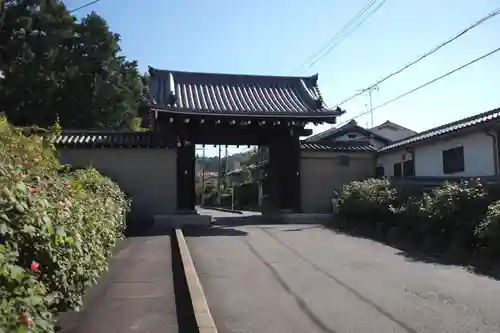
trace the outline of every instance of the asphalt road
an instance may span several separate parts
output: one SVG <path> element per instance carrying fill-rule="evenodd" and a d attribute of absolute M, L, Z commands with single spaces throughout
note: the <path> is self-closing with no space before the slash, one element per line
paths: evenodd
<path fill-rule="evenodd" d="M 109 270 L 88 293 L 84 300 L 83 311 L 78 313 L 69 313 L 61 315 L 61 333 L 126 333 L 130 332 L 151 333 L 161 332 L 172 333 L 179 331 L 177 319 L 172 271 L 170 236 L 139 237 L 126 239 L 115 249 L 115 253 L 110 261 Z"/>
<path fill-rule="evenodd" d="M 369 240 L 342 235 L 318 226 L 306 225 L 292 225 L 270 226 L 249 225 L 245 226 L 218 226 L 187 230 L 187 241 L 219 332 L 224 333 L 310 333 L 318 332 L 341 333 L 435 332 L 440 333 L 500 332 L 500 281 L 478 276 L 456 267 L 409 261 L 395 249 Z"/>

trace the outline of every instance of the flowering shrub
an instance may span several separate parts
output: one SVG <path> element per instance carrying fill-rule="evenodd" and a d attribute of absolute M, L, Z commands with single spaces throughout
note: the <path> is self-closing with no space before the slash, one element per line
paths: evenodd
<path fill-rule="evenodd" d="M 494 201 L 498 196 L 498 186 L 486 189 L 479 179 L 464 181 L 460 183 L 446 182 L 420 197 L 406 197 L 399 192 L 386 180 L 369 179 L 364 181 L 352 182 L 344 186 L 338 200 L 338 213 L 346 219 L 349 225 L 370 222 L 377 222 L 376 228 L 386 231 L 391 227 L 395 227 L 400 231 L 411 235 L 411 241 L 423 245 L 427 250 L 441 252 L 445 251 L 456 252 L 462 251 L 468 254 L 473 254 L 480 247 L 490 254 L 495 253 L 500 254 L 500 201 Z"/>
<path fill-rule="evenodd" d="M 3 245 L 0 245 L 0 298 L 2 301 L 0 307 L 0 331 L 7 332 L 40 332 L 52 332 L 53 322 L 51 314 L 48 310 L 47 304 L 49 304 L 48 296 L 46 290 L 43 285 L 37 281 L 36 277 L 38 273 L 22 267 L 16 264 L 18 253 L 7 248 Z"/>
<path fill-rule="evenodd" d="M 488 197 L 483 185 L 479 181 L 473 180 L 460 183 L 445 182 L 437 188 L 433 189 L 429 195 L 424 197 L 425 209 L 428 215 L 428 223 L 426 232 L 430 235 L 437 236 L 442 236 L 444 241 L 450 242 L 453 237 L 458 238 L 464 242 L 463 246 L 473 246 L 475 242 L 474 236 L 474 232 L 478 225 L 485 215 L 488 205 Z"/>
<path fill-rule="evenodd" d="M 345 218 L 360 219 L 365 219 L 377 222 L 392 217 L 391 207 L 397 203 L 397 193 L 388 180 L 372 179 L 361 181 L 355 181 L 343 186 L 342 190 L 338 195 L 337 204 L 339 209 L 338 213 Z"/>
<path fill-rule="evenodd" d="M 476 235 L 488 249 L 488 254 L 497 256 L 500 255 L 500 201 L 495 201 L 489 205 L 486 215 L 484 219 L 477 227 L 475 231 Z"/>
<path fill-rule="evenodd" d="M 107 259 L 111 250 L 123 234 L 128 203 L 118 186 L 92 169 L 72 171 L 68 168 L 62 168 L 55 156 L 54 148 L 45 140 L 36 136 L 27 137 L 18 129 L 11 127 L 5 120 L 0 118 L 0 202 L 0 240 L 3 245 L 0 260 L 0 278 L 6 281 L 0 285 L 1 300 L 0 305 L 0 332 L 22 332 L 22 328 L 29 328 L 29 332 L 51 332 L 53 328 L 50 313 L 78 309 L 85 291 L 107 267 Z"/>

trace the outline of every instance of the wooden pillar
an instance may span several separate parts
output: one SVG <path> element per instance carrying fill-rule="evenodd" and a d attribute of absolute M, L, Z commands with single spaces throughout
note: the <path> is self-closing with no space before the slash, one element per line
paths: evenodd
<path fill-rule="evenodd" d="M 300 163 L 300 144 L 299 137 L 291 134 L 277 140 L 270 145 L 269 169 L 270 175 L 270 196 L 272 209 L 280 210 L 287 210 L 297 212 L 301 212 Z"/>
<path fill-rule="evenodd" d="M 284 162 L 287 164 L 283 166 L 284 170 L 283 189 L 283 195 L 285 198 L 284 209 L 291 210 L 295 212 L 301 212 L 301 192 L 300 169 L 300 141 L 298 136 L 292 134 L 287 139 L 285 145 L 284 150 L 287 157 Z"/>
<path fill-rule="evenodd" d="M 269 144 L 269 156 L 268 175 L 269 201 L 269 205 L 271 210 L 277 210 L 281 209 L 281 191 L 280 187 L 282 182 L 281 181 L 281 174 L 280 169 L 282 164 L 281 157 L 281 142 L 276 141 Z"/>
<path fill-rule="evenodd" d="M 195 210 L 195 146 L 191 144 L 177 148 L 177 209 L 183 211 Z"/>

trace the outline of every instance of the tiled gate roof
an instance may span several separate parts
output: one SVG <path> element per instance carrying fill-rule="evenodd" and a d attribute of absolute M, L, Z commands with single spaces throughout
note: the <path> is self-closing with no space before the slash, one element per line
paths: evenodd
<path fill-rule="evenodd" d="M 228 115 L 236 115 L 303 116 L 337 116 L 343 113 L 340 109 L 329 109 L 324 102 L 317 84 L 318 76 L 300 77 L 249 75 L 202 73 L 177 71 L 161 70 L 150 68 L 151 78 L 151 88 L 150 95 L 152 102 L 152 108 L 182 113 L 190 113 Z"/>

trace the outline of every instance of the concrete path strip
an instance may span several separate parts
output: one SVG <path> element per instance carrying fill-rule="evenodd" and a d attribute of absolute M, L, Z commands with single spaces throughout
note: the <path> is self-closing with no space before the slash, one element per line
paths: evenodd
<path fill-rule="evenodd" d="M 201 284 L 192 259 L 182 230 L 177 228 L 175 231 L 185 275 L 191 299 L 198 328 L 200 333 L 218 333 L 215 323 L 212 316 Z"/>

